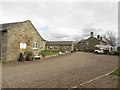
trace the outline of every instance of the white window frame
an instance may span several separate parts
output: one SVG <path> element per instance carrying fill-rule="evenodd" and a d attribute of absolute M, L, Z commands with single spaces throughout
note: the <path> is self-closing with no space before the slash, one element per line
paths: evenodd
<path fill-rule="evenodd" d="M 33 42 L 32 45 L 32 49 L 38 49 L 38 42 Z"/>
<path fill-rule="evenodd" d="M 80 44 L 83 45 L 83 43 Z"/>
<path fill-rule="evenodd" d="M 26 49 L 27 45 L 25 42 L 20 42 L 20 49 Z"/>
<path fill-rule="evenodd" d="M 52 50 L 53 50 L 53 46 L 49 46 L 49 49 Z"/>
<path fill-rule="evenodd" d="M 68 46 L 64 46 L 64 49 L 68 49 Z"/>

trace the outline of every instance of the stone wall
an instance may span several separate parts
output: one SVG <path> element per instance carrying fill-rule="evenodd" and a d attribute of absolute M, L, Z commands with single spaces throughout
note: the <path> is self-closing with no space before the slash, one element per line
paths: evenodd
<path fill-rule="evenodd" d="M 7 61 L 13 61 L 17 60 L 18 56 L 19 56 L 20 52 L 30 51 L 34 53 L 34 54 L 38 54 L 41 50 L 42 49 L 46 49 L 44 48 L 45 46 L 45 42 L 41 37 L 34 27 L 30 21 L 24 21 L 26 22 L 16 24 L 15 26 L 9 29 L 7 33 L 8 33 L 7 40 Z M 20 47 L 20 43 L 23 42 L 27 44 L 27 46 L 25 50 L 21 50 Z M 32 46 L 33 42 L 38 42 L 38 49 L 33 49 Z"/>
<path fill-rule="evenodd" d="M 1 42 L 0 45 L 0 53 L 1 61 L 3 61 L 7 59 L 7 54 L 6 56 L 7 52 L 7 32 L 5 31 L 3 32 L 1 32 L 0 41 Z"/>
<path fill-rule="evenodd" d="M 0 31 L 0 62 L 2 59 L 2 44 L 1 46 L 2 42 L 2 31 Z"/>
<path fill-rule="evenodd" d="M 41 45 L 40 49 L 43 50 L 47 49 L 46 48 L 46 41 L 41 41 Z"/>
<path fill-rule="evenodd" d="M 81 51 L 85 51 L 86 47 L 86 43 L 84 42 L 79 42 L 78 45 L 78 50 Z"/>
<path fill-rule="evenodd" d="M 86 51 L 92 51 L 92 52 L 96 49 L 95 46 L 95 45 L 99 44 L 99 40 L 93 37 L 92 39 L 92 37 L 90 38 L 85 42 L 86 44 L 85 49 L 86 47 Z"/>

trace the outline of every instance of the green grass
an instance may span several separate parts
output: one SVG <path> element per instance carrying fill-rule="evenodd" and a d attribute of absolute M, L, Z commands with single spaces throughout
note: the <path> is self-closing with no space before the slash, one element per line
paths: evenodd
<path fill-rule="evenodd" d="M 53 55 L 58 54 L 59 51 L 57 50 L 44 50 L 40 52 L 40 55 L 44 56 L 42 57 Z"/>
<path fill-rule="evenodd" d="M 120 76 L 120 66 L 112 73 L 115 75 Z"/>

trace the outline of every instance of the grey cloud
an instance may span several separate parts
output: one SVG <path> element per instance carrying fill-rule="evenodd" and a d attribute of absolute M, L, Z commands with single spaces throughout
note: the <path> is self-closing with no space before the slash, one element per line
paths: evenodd
<path fill-rule="evenodd" d="M 53 34 L 51 34 L 54 39 L 62 39 L 70 36 L 68 35 L 55 33 Z"/>
<path fill-rule="evenodd" d="M 104 30 L 102 29 L 89 26 L 87 28 L 87 26 L 83 28 L 82 31 L 82 37 L 86 37 L 90 36 L 90 32 L 94 32 L 94 35 L 102 35 L 100 34 L 104 32 Z"/>
<path fill-rule="evenodd" d="M 41 35 L 47 39 L 51 39 L 58 40 L 56 39 L 69 40 L 77 40 L 90 35 L 88 34 L 92 31 L 96 34 L 101 34 L 105 32 L 103 31 L 108 29 L 115 30 L 113 29 L 117 28 L 117 4 L 119 3 L 112 3 L 106 2 L 108 3 L 100 2 L 75 2 L 71 3 L 63 2 L 59 3 L 59 2 L 36 2 L 32 3 L 30 2 L 24 3 L 26 2 L 20 3 L 21 2 L 16 3 L 14 2 L 12 3 L 2 3 L 2 14 L 0 14 L 1 20 L 0 18 L 0 23 L 6 22 L 6 23 L 14 21 L 20 21 L 24 20 L 29 19 L 33 22 L 34 26 L 38 29 Z M 43 27 L 48 27 L 45 31 L 41 29 L 43 29 Z M 67 30 L 59 31 L 63 28 L 64 28 Z M 68 34 L 69 27 L 71 29 Z M 56 34 L 56 30 L 58 30 L 57 32 Z"/>
<path fill-rule="evenodd" d="M 73 40 L 78 41 L 83 38 L 82 37 L 82 36 L 78 34 L 79 35 L 75 35 L 71 36 Z"/>

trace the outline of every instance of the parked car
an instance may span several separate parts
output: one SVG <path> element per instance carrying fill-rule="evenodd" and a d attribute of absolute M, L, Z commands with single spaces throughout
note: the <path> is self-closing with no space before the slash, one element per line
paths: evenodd
<path fill-rule="evenodd" d="M 97 45 L 95 46 L 97 49 L 93 51 L 97 54 L 113 54 L 114 50 L 112 46 L 108 45 Z"/>
<path fill-rule="evenodd" d="M 103 54 L 104 52 L 103 48 L 101 48 L 94 51 L 96 54 Z"/>

